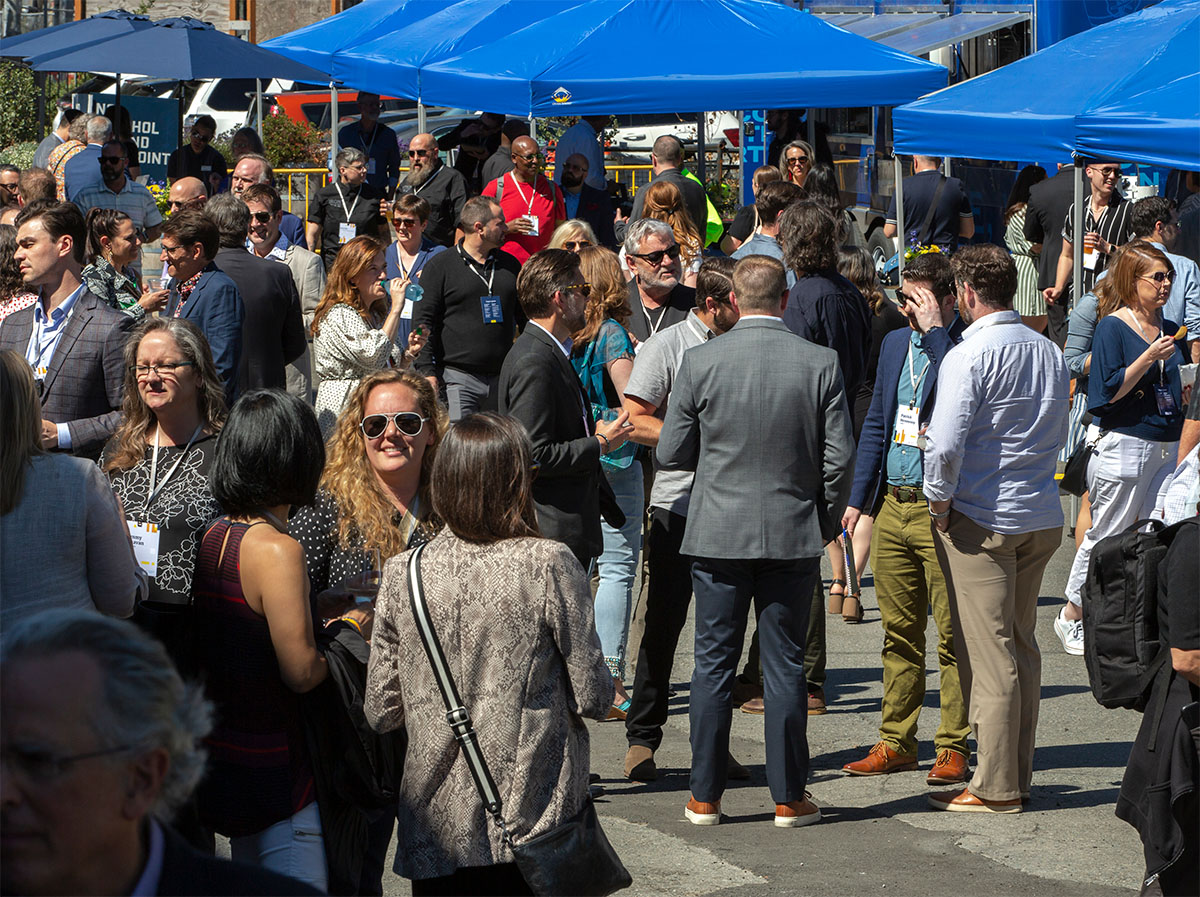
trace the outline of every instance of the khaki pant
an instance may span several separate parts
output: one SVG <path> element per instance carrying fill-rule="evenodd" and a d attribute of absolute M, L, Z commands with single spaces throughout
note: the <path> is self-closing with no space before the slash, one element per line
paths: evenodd
<path fill-rule="evenodd" d="M 948 532 L 939 532 L 935 545 L 946 576 L 959 673 L 977 746 L 977 762 L 969 791 L 986 800 L 1013 800 L 1030 791 L 1034 745 L 1040 692 L 1040 654 L 1035 637 L 1037 599 L 1045 567 L 1061 541 L 1061 527 L 1018 534 L 1002 534 L 988 531 L 959 512 L 951 510 Z"/>
<path fill-rule="evenodd" d="M 876 593 L 884 632 L 882 655 L 883 692 L 880 740 L 902 755 L 918 754 L 917 725 L 926 690 L 926 633 L 928 616 L 931 608 L 938 634 L 937 655 L 940 678 L 940 723 L 933 738 L 937 750 L 952 749 L 968 758 L 970 753 L 967 741 L 970 730 L 954 648 L 954 638 L 947 587 L 935 549 L 931 521 L 925 501 L 902 502 L 887 494 L 873 525 L 871 554 Z"/>

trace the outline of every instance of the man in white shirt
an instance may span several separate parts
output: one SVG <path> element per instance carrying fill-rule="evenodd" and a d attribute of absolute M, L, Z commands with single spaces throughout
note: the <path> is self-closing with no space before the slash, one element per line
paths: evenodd
<path fill-rule="evenodd" d="M 985 244 L 965 247 L 952 258 L 960 315 L 967 325 L 962 342 L 948 353 L 938 374 L 939 395 L 927 433 L 923 489 L 938 534 L 934 545 L 947 580 L 960 678 L 968 698 L 968 717 L 977 741 L 977 767 L 967 789 L 930 795 L 928 803 L 936 809 L 960 812 L 1018 813 L 1030 793 L 1041 675 L 1040 654 L 1034 637 L 1038 594 L 1045 567 L 1061 541 L 1062 511 L 1055 475 L 1057 455 L 1066 439 L 1069 372 L 1056 345 L 1023 325 L 1012 305 L 1018 279 L 1014 261 L 1001 247 Z"/>
<path fill-rule="evenodd" d="M 561 186 L 565 186 L 562 182 L 562 161 L 575 154 L 583 155 L 588 160 L 588 172 L 585 182 L 588 186 L 598 189 L 606 189 L 606 175 L 603 149 L 601 142 L 604 129 L 610 122 L 610 115 L 591 115 L 582 117 L 562 134 L 555 147 L 555 158 L 559 164 L 556 174 Z"/>

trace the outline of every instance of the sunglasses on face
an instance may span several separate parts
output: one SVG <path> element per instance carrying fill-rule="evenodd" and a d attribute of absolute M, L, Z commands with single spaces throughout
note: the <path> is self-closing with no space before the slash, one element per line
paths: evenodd
<path fill-rule="evenodd" d="M 567 251 L 575 252 L 581 248 L 593 245 L 589 240 L 579 240 L 577 241 L 564 241 L 563 246 Z"/>
<path fill-rule="evenodd" d="M 1141 275 L 1142 279 L 1150 280 L 1161 286 L 1163 284 L 1167 282 L 1173 282 L 1175 275 L 1174 270 L 1162 271 L 1147 275 Z"/>
<path fill-rule="evenodd" d="M 633 257 L 643 260 L 654 266 L 661 264 L 664 255 L 673 260 L 678 259 L 681 251 L 678 244 L 674 244 L 664 250 L 660 250 L 648 253 L 634 253 Z"/>
<path fill-rule="evenodd" d="M 590 283 L 582 283 L 568 284 L 562 289 L 565 291 L 578 291 L 586 298 L 590 296 L 591 288 Z"/>
<path fill-rule="evenodd" d="M 19 183 L 14 183 L 10 184 L 0 184 L 0 186 L 9 191 L 14 193 L 18 192 L 19 187 Z"/>
<path fill-rule="evenodd" d="M 393 424 L 398 432 L 407 436 L 414 437 L 420 434 L 424 424 L 428 419 L 415 412 L 399 412 L 390 414 L 383 413 L 368 415 L 361 422 L 360 429 L 368 439 L 376 439 L 382 437 L 386 431 L 389 420 Z"/>
<path fill-rule="evenodd" d="M 102 156 L 99 161 L 101 165 L 109 164 L 114 165 L 118 164 L 124 161 L 124 157 L 106 157 Z"/>
<path fill-rule="evenodd" d="M 191 139 L 197 139 L 204 143 L 208 143 L 213 139 L 211 135 L 196 131 L 192 131 L 190 135 Z"/>
<path fill-rule="evenodd" d="M 522 160 L 526 162 L 532 162 L 542 157 L 540 151 L 539 153 L 527 154 L 513 154 L 513 158 Z"/>
<path fill-rule="evenodd" d="M 417 226 L 418 220 L 414 218 L 395 218 L 393 221 L 395 227 L 400 228 L 400 227 L 411 228 Z"/>
<path fill-rule="evenodd" d="M 787 163 L 790 168 L 791 167 L 808 164 L 809 160 L 807 156 L 801 156 L 797 157 L 787 157 Z"/>
<path fill-rule="evenodd" d="M 423 158 L 429 155 L 430 151 L 423 149 L 411 149 L 407 152 L 409 156 L 415 158 Z"/>
<path fill-rule="evenodd" d="M 255 211 L 250 214 L 253 220 L 260 224 L 265 224 L 272 220 L 274 216 L 273 213 L 265 211 Z"/>

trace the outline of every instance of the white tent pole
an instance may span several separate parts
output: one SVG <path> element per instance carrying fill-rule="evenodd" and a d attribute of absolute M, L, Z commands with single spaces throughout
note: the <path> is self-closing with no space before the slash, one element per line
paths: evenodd
<path fill-rule="evenodd" d="M 1082 297 L 1083 266 L 1082 262 L 1084 226 L 1087 212 L 1084 186 L 1085 170 L 1082 158 L 1077 155 L 1074 158 L 1075 169 L 1074 196 L 1075 214 L 1073 224 L 1073 294 L 1071 298 L 1075 303 Z M 1067 296 L 1059 300 L 1066 302 Z"/>
<path fill-rule="evenodd" d="M 947 156 L 943 158 L 943 163 L 942 165 L 943 173 L 947 178 L 951 176 L 951 158 Z"/>
<path fill-rule="evenodd" d="M 262 137 L 263 125 L 263 99 L 262 82 L 261 78 L 256 78 L 256 108 L 257 128 L 260 138 Z"/>
<path fill-rule="evenodd" d="M 338 108 L 339 94 L 337 82 L 331 80 L 330 85 L 331 107 L 330 113 L 331 117 L 331 161 L 330 169 L 332 177 L 336 177 L 336 159 L 339 152 L 338 135 L 339 113 Z"/>
<path fill-rule="evenodd" d="M 898 259 L 898 282 L 903 273 L 904 267 L 905 237 L 903 193 L 903 173 L 902 162 L 900 154 L 894 152 L 894 168 L 896 211 Z"/>
<path fill-rule="evenodd" d="M 417 110 L 417 125 L 419 134 L 426 132 L 427 120 L 426 106 L 418 99 Z"/>

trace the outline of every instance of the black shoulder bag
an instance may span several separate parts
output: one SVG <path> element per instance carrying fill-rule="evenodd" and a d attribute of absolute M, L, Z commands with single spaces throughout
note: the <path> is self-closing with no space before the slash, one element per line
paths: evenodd
<path fill-rule="evenodd" d="M 447 719 L 469 768 L 484 806 L 501 830 L 504 843 L 509 847 L 526 882 L 536 895 L 582 895 L 586 897 L 605 897 L 632 884 L 632 879 L 604 834 L 590 797 L 575 817 L 552 830 L 520 844 L 513 842 L 503 819 L 501 798 L 479 746 L 471 718 L 460 697 L 441 646 L 428 614 L 420 572 L 420 556 L 426 546 L 422 545 L 413 550 L 408 563 L 408 581 L 411 611 L 447 710 Z"/>

